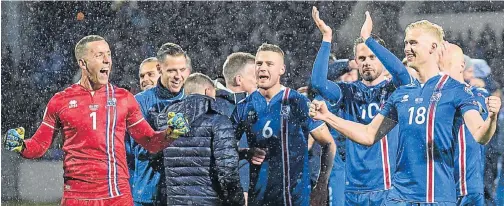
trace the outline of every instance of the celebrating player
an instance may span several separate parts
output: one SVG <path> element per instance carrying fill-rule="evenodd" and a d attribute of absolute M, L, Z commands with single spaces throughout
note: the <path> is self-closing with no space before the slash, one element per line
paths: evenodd
<path fill-rule="evenodd" d="M 139 71 L 140 87 L 142 91 L 155 87 L 161 74 L 158 70 L 157 66 L 159 63 L 157 58 L 155 57 L 151 57 L 142 61 L 141 65 L 140 63 Z"/>
<path fill-rule="evenodd" d="M 24 128 L 10 129 L 4 140 L 4 147 L 9 150 L 19 152 L 24 158 L 39 158 L 47 151 L 57 130 L 63 132 L 64 170 L 64 181 L 62 205 L 133 205 L 128 179 L 128 169 L 126 164 L 124 135 L 127 129 L 133 138 L 151 152 L 157 152 L 168 146 L 174 139 L 188 131 L 186 119 L 177 114 L 173 120 L 175 124 L 165 131 L 155 132 L 143 118 L 138 105 L 132 94 L 126 90 L 112 86 L 109 82 L 112 66 L 111 52 L 108 43 L 100 36 L 93 35 L 82 38 L 75 47 L 75 56 L 82 73 L 80 81 L 61 92 L 55 94 L 48 103 L 42 123 L 31 139 L 24 140 Z"/>
<path fill-rule="evenodd" d="M 458 118 L 462 118 L 476 141 L 482 144 L 487 143 L 495 132 L 497 117 L 501 104 L 500 99 L 492 96 L 487 99 L 488 118 L 484 121 L 478 111 L 477 104 L 471 92 L 467 91 L 466 86 L 444 74 L 439 74 L 438 61 L 438 53 L 442 44 L 444 35 L 441 27 L 425 20 L 410 24 L 406 29 L 405 46 L 404 50 L 408 60 L 408 65 L 418 72 L 420 84 L 411 84 L 398 88 L 387 101 L 381 112 L 367 125 L 341 119 L 329 112 L 324 102 L 314 101 L 310 108 L 310 115 L 316 119 L 323 120 L 352 140 L 364 145 L 372 145 L 377 142 L 397 124 L 399 124 L 399 147 L 397 159 L 397 168 L 394 175 L 393 186 L 388 195 L 385 205 L 437 204 L 455 205 L 456 200 L 456 188 L 453 175 L 454 171 L 453 163 L 454 159 L 454 137 L 452 129 Z"/>
<path fill-rule="evenodd" d="M 312 205 L 322 205 L 327 199 L 327 183 L 336 149 L 334 142 L 326 126 L 321 121 L 313 121 L 308 115 L 309 100 L 297 92 L 285 87 L 280 84 L 280 78 L 285 72 L 284 53 L 278 46 L 265 43 L 258 48 L 255 61 L 258 90 L 251 94 L 243 101 L 238 104 L 233 117 L 235 121 L 239 123 L 237 137 L 241 137 L 241 133 L 245 132 L 250 147 L 267 148 L 266 160 L 260 165 L 251 164 L 249 199 L 248 200 L 249 205 L 310 205 L 310 191 L 312 195 Z M 315 188 L 311 192 L 308 162 L 308 149 L 307 144 L 308 132 L 322 145 L 321 173 Z"/>
<path fill-rule="evenodd" d="M 485 149 L 484 145 L 478 144 L 474 139 L 472 135 L 460 118 L 454 128 L 454 133 L 456 138 L 457 146 L 455 146 L 455 172 L 454 176 L 457 184 L 457 194 L 458 196 L 457 205 L 467 205 L 484 206 L 484 181 Z M 462 49 L 456 45 L 448 43 L 446 46 L 446 51 L 442 52 L 443 55 L 440 59 L 440 67 L 441 71 L 447 74 L 452 78 L 460 82 L 465 84 L 464 77 L 465 64 Z M 484 119 L 487 117 L 485 99 L 490 95 L 485 89 L 467 86 L 475 96 L 479 107 L 479 111 Z"/>
<path fill-rule="evenodd" d="M 323 35 L 323 42 L 314 64 L 311 82 L 312 86 L 326 100 L 331 103 L 331 111 L 335 112 L 341 109 L 341 114 L 344 119 L 365 124 L 369 123 L 379 111 L 380 104 L 386 100 L 399 85 L 411 84 L 412 80 L 407 71 L 398 59 L 388 58 L 379 59 L 370 48 L 377 48 L 383 50 L 384 41 L 375 36 L 371 37 L 372 23 L 370 16 L 366 14 L 367 18 L 362 28 L 361 37 L 354 42 L 354 54 L 362 80 L 348 83 L 342 82 L 335 83 L 327 79 L 328 67 L 328 61 L 332 37 L 332 30 L 320 18 L 317 8 L 313 7 L 312 17 Z M 387 195 L 386 191 L 391 188 L 391 174 L 394 170 L 395 156 L 397 148 L 397 134 L 386 136 L 380 140 L 380 144 L 376 144 L 370 147 L 364 146 L 347 139 L 346 144 L 346 164 L 340 161 L 335 162 L 330 181 L 330 185 L 332 194 L 331 198 L 333 205 L 380 205 Z M 393 77 L 391 81 L 384 78 L 384 67 L 380 60 L 390 65 L 388 68 Z M 336 138 L 339 133 L 333 132 Z M 346 167 L 346 172 L 341 170 Z"/>
<path fill-rule="evenodd" d="M 157 53 L 157 58 L 160 62 L 156 64 L 156 72 L 160 72 L 161 76 L 157 80 L 157 86 L 135 95 L 135 99 L 139 103 L 141 111 L 150 126 L 156 130 L 160 130 L 166 126 L 167 113 L 161 111 L 171 105 L 174 101 L 179 100 L 185 97 L 184 91 L 182 88 L 185 80 L 191 72 L 191 64 L 190 59 L 186 52 L 178 45 L 173 43 L 166 43 L 161 46 Z M 163 191 L 165 187 L 164 183 L 165 177 L 163 162 L 163 153 L 152 154 L 147 150 L 131 138 L 126 138 L 131 148 L 127 153 L 134 156 L 134 173 L 130 175 L 130 181 L 132 185 L 132 194 L 135 205 L 143 205 L 160 204 L 166 201 L 164 198 L 165 194 Z"/>

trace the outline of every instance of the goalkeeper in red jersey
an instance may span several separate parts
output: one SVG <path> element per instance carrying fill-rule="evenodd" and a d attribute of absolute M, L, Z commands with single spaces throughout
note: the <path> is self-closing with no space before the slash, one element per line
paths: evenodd
<path fill-rule="evenodd" d="M 109 83 L 112 66 L 111 52 L 108 43 L 101 36 L 91 35 L 80 40 L 75 47 L 75 56 L 82 74 L 79 82 L 54 95 L 49 102 L 45 111 L 42 123 L 31 139 L 24 140 L 24 128 L 18 128 L 9 130 L 3 141 L 4 148 L 13 151 L 18 152 L 25 158 L 39 158 L 46 152 L 58 130 L 63 134 L 64 167 L 64 183 L 62 205 L 133 205 L 128 179 L 128 170 L 125 151 L 124 135 L 127 130 L 135 140 L 148 150 L 155 153 L 170 145 L 173 140 L 189 131 L 186 119 L 180 114 L 171 114 L 167 124 L 171 127 L 164 131 L 155 132 L 144 119 L 138 104 L 132 94 L 126 90 L 116 87 Z"/>

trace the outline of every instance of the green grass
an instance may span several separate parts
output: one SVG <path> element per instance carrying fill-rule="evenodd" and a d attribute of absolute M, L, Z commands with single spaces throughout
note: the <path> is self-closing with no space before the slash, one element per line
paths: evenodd
<path fill-rule="evenodd" d="M 7 206 L 56 206 L 60 204 L 59 202 L 47 203 L 42 203 L 26 201 L 2 201 L 1 205 L 4 206 L 4 205 Z"/>

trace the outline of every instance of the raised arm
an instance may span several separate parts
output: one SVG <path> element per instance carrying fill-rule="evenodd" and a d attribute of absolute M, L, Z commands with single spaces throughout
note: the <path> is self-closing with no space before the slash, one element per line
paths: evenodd
<path fill-rule="evenodd" d="M 313 7 L 312 16 L 317 26 L 320 30 L 323 35 L 323 41 L 320 48 L 318 53 L 313 67 L 311 81 L 310 80 L 311 87 L 319 93 L 326 99 L 337 102 L 341 99 L 341 90 L 339 86 L 333 82 L 328 79 L 328 68 L 332 37 L 332 32 L 331 28 L 324 23 L 324 21 L 319 18 L 319 13 L 316 7 Z"/>
<path fill-rule="evenodd" d="M 365 43 L 376 56 L 393 77 L 392 80 L 394 84 L 398 87 L 402 85 L 406 85 L 413 82 L 412 78 L 408 71 L 402 63 L 403 62 L 399 59 L 392 53 L 387 49 L 372 38 L 370 38 L 373 24 L 370 15 L 368 11 L 366 11 L 366 19 L 362 27 L 361 32 L 361 36 L 365 41 Z"/>
<path fill-rule="evenodd" d="M 495 132 L 497 123 L 498 115 L 501 105 L 501 99 L 495 96 L 491 96 L 487 98 L 486 103 L 489 114 L 486 120 L 483 119 L 477 110 L 472 109 L 465 112 L 463 116 L 466 125 L 476 141 L 481 144 L 487 144 L 491 139 Z"/>
<path fill-rule="evenodd" d="M 47 150 L 50 146 L 54 138 L 57 133 L 57 128 L 59 127 L 58 118 L 58 97 L 55 95 L 49 102 L 44 113 L 43 121 L 33 136 L 29 140 L 24 140 L 24 134 L 25 132 L 23 127 L 9 130 L 4 140 L 4 148 L 13 151 L 18 152 L 25 158 L 33 159 L 42 157 Z"/>
<path fill-rule="evenodd" d="M 381 114 L 376 115 L 370 124 L 366 125 L 346 120 L 340 118 L 328 111 L 327 107 L 325 103 L 326 102 L 314 100 L 310 106 L 310 114 L 314 119 L 321 120 L 325 122 L 339 132 L 353 141 L 363 145 L 370 146 L 372 145 L 386 135 L 396 124 L 396 122 L 392 120 L 387 118 Z"/>

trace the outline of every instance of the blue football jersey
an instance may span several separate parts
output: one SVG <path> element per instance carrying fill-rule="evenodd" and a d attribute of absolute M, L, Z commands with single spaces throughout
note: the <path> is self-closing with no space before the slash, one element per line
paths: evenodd
<path fill-rule="evenodd" d="M 457 196 L 464 196 L 470 194 L 484 194 L 484 176 L 485 154 L 485 146 L 475 141 L 473 136 L 463 122 L 463 118 L 459 118 L 454 128 L 454 132 L 456 139 L 457 145 L 455 148 L 455 180 L 457 184 Z M 469 87 L 475 98 L 478 104 L 480 114 L 482 115 L 483 119 L 487 118 L 488 114 L 486 106 L 485 99 L 489 94 L 484 88 Z"/>
<path fill-rule="evenodd" d="M 392 182 L 392 173 L 395 167 L 395 156 L 397 149 L 397 130 L 395 127 L 390 133 L 377 143 L 371 146 L 365 146 L 352 141 L 346 138 L 346 182 L 345 191 L 363 191 L 386 190 L 391 188 Z M 341 118 L 352 121 L 365 124 L 369 124 L 374 117 L 379 112 L 381 107 L 391 94 L 395 91 L 396 87 L 393 82 L 388 80 L 371 87 L 366 86 L 360 81 L 349 83 L 337 83 L 341 91 L 341 97 L 337 104 L 340 109 L 339 114 Z"/>
<path fill-rule="evenodd" d="M 234 114 L 234 119 L 239 123 L 238 130 L 246 132 L 249 147 L 267 148 L 266 158 L 261 166 L 250 165 L 249 205 L 309 205 L 311 189 L 308 156 L 307 140 L 309 132 L 324 124 L 320 121 L 313 121 L 309 116 L 309 99 L 294 90 L 283 87 L 281 91 L 272 98 L 268 103 L 258 90 L 248 96 L 245 100 L 239 103 Z"/>
<path fill-rule="evenodd" d="M 381 112 L 382 115 L 398 122 L 399 128 L 399 149 L 397 153 L 397 164 L 393 179 L 393 187 L 389 193 L 388 200 L 431 203 L 438 202 L 456 203 L 456 193 L 454 177 L 454 160 L 455 140 L 452 129 L 457 119 L 461 117 L 466 111 L 478 109 L 472 94 L 466 90 L 464 85 L 442 73 L 432 78 L 422 85 L 414 84 L 403 86 L 396 90 L 388 100 Z"/>

